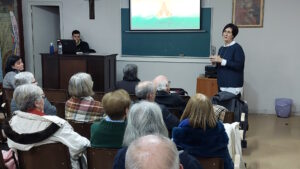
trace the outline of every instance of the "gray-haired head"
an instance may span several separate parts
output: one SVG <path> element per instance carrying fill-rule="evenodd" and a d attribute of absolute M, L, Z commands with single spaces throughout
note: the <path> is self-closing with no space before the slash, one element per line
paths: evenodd
<path fill-rule="evenodd" d="M 127 64 L 123 69 L 123 80 L 128 81 L 135 81 L 140 80 L 137 77 L 137 65 L 133 64 Z"/>
<path fill-rule="evenodd" d="M 70 95 L 70 96 L 74 96 L 79 98 L 82 97 L 92 96 L 94 94 L 93 89 L 93 82 L 91 77 L 90 74 L 81 72 L 79 73 L 77 73 L 72 76 L 69 81 L 68 91 Z"/>
<path fill-rule="evenodd" d="M 128 148 L 125 159 L 125 168 L 128 169 L 179 169 L 180 167 L 179 158 L 179 154 L 177 149 L 174 143 L 169 139 L 165 137 L 157 135 L 148 135 L 139 138 L 132 142 Z"/>
<path fill-rule="evenodd" d="M 130 109 L 128 115 L 128 123 L 126 127 L 124 137 L 123 144 L 124 146 L 128 146 L 131 142 L 139 137 L 146 135 L 153 134 L 160 134 L 164 136 L 168 137 L 168 131 L 163 120 L 162 113 L 160 107 L 155 103 L 146 101 L 142 101 L 133 105 Z"/>
<path fill-rule="evenodd" d="M 154 84 L 158 92 L 159 91 L 165 91 L 169 92 L 170 89 L 169 82 L 166 76 L 162 75 L 158 75 L 160 76 L 155 77 L 153 81 Z"/>
<path fill-rule="evenodd" d="M 15 85 L 16 87 L 24 84 L 30 84 L 35 82 L 35 80 L 34 75 L 30 72 L 24 71 L 26 72 L 21 72 L 15 75 Z"/>
<path fill-rule="evenodd" d="M 137 86 L 135 88 L 135 95 L 140 99 L 152 101 L 154 101 L 155 97 L 156 89 L 153 83 L 154 82 L 148 81 L 142 81 L 144 82 L 139 82 Z"/>
<path fill-rule="evenodd" d="M 15 101 L 18 108 L 22 111 L 27 111 L 31 109 L 36 108 L 35 103 L 40 100 L 43 99 L 43 95 L 44 95 L 43 91 L 39 86 L 32 84 L 26 84 L 18 86 L 16 89 L 15 89 L 13 94 L 13 98 Z"/>

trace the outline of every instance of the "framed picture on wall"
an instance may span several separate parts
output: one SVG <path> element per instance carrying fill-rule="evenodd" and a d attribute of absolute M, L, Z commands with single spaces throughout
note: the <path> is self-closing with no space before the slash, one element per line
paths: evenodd
<path fill-rule="evenodd" d="M 235 24 L 239 27 L 249 27 L 247 28 L 254 27 L 263 27 L 263 14 L 264 0 L 233 0 L 233 14 L 232 19 L 234 24 Z"/>

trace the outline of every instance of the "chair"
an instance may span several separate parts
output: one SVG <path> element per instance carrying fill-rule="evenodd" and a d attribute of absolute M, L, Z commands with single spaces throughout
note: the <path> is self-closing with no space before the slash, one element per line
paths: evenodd
<path fill-rule="evenodd" d="M 65 102 L 51 102 L 51 104 L 53 104 L 56 108 L 58 118 L 59 117 L 65 119 Z"/>
<path fill-rule="evenodd" d="M 87 151 L 87 158 L 88 168 L 91 169 L 112 169 L 115 156 L 117 154 L 118 150 L 119 149 L 113 149 L 95 148 L 88 148 Z"/>
<path fill-rule="evenodd" d="M 234 121 L 234 113 L 232 112 L 226 112 L 225 115 L 223 122 L 224 123 L 233 123 Z"/>
<path fill-rule="evenodd" d="M 3 104 L 0 106 L 5 109 L 5 113 L 4 115 L 7 119 L 7 117 L 11 117 L 11 113 L 10 106 L 11 100 L 13 99 L 13 95 L 14 89 L 2 88 L 3 94 Z"/>
<path fill-rule="evenodd" d="M 43 89 L 44 93 L 46 97 L 49 101 L 50 102 L 66 102 L 68 99 L 68 94 L 66 90 L 62 89 Z"/>
<path fill-rule="evenodd" d="M 22 151 L 18 150 L 18 153 L 19 165 L 21 169 L 71 169 L 70 155 L 69 154 L 68 147 L 60 143 L 54 143 L 50 144 L 47 144 L 31 148 L 29 151 Z"/>
<path fill-rule="evenodd" d="M 105 94 L 104 92 L 95 92 L 94 97 L 93 95 L 94 100 L 99 101 L 101 102 L 103 97 Z"/>
<path fill-rule="evenodd" d="M 204 169 L 224 169 L 224 159 L 220 158 L 209 158 L 201 157 L 197 157 L 197 159 L 200 163 L 203 168 Z"/>
<path fill-rule="evenodd" d="M 82 136 L 88 138 L 86 139 L 90 139 L 90 130 L 92 123 L 88 122 L 80 122 L 72 120 L 68 120 L 68 121 L 73 128 L 75 132 L 76 132 Z"/>
<path fill-rule="evenodd" d="M 134 94 L 129 94 L 131 101 L 135 102 L 139 100 L 139 98 Z"/>

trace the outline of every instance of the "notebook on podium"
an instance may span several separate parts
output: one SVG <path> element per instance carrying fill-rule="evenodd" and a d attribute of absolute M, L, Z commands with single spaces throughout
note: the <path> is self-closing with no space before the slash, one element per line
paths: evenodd
<path fill-rule="evenodd" d="M 74 40 L 70 39 L 61 39 L 63 54 L 76 54 L 76 45 Z"/>

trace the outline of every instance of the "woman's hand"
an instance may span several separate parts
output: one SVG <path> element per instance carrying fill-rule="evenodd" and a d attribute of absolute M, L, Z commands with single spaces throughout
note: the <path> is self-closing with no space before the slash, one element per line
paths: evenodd
<path fill-rule="evenodd" d="M 220 63 L 222 62 L 222 58 L 218 55 L 214 55 L 209 57 L 211 62 L 213 63 L 211 64 Z"/>

